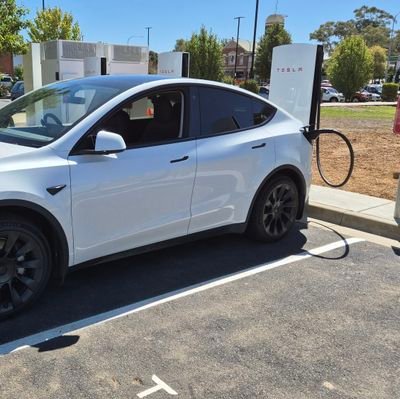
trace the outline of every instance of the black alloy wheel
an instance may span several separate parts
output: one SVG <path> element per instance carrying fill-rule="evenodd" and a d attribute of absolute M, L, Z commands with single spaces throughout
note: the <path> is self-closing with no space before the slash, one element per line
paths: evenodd
<path fill-rule="evenodd" d="M 48 281 L 50 273 L 50 253 L 48 243 L 42 232 L 35 227 L 35 225 L 27 221 L 21 221 L 19 218 L 11 216 L 0 220 L 0 319 L 3 319 L 14 314 L 24 308 L 32 304 L 40 295 L 44 289 Z"/>
<path fill-rule="evenodd" d="M 297 187 L 293 180 L 287 177 L 279 177 L 272 180 L 261 192 L 258 197 L 254 206 L 252 215 L 249 224 L 249 233 L 256 239 L 268 242 L 277 241 L 287 234 L 291 229 L 295 222 L 299 207 L 299 195 Z"/>

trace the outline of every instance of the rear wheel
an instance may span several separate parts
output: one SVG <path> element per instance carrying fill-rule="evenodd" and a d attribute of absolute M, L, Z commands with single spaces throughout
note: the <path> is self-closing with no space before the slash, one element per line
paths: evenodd
<path fill-rule="evenodd" d="M 0 319 L 8 317 L 31 305 L 40 295 L 43 291 L 49 279 L 50 273 L 50 252 L 48 243 L 43 233 L 31 222 L 11 215 L 0 219 Z"/>
<path fill-rule="evenodd" d="M 288 177 L 277 177 L 273 179 L 262 189 L 257 198 L 250 218 L 248 229 L 248 233 L 255 239 L 267 242 L 277 241 L 287 234 L 291 229 L 295 222 L 299 207 L 299 195 L 297 187 L 293 180 Z"/>

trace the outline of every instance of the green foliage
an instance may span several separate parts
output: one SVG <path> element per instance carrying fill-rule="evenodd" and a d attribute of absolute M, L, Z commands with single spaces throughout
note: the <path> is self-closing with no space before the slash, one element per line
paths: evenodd
<path fill-rule="evenodd" d="M 240 84 L 240 88 L 245 89 L 251 92 L 258 94 L 259 90 L 259 87 L 256 81 L 254 80 L 248 80 L 246 81 L 245 81 Z"/>
<path fill-rule="evenodd" d="M 278 24 L 274 24 L 267 27 L 266 32 L 261 38 L 258 44 L 257 52 L 257 56 L 255 60 L 255 70 L 260 80 L 267 81 L 270 77 L 271 72 L 272 56 L 273 48 L 280 45 L 289 44 L 292 42 L 290 34 L 286 31 L 284 27 Z"/>
<path fill-rule="evenodd" d="M 223 78 L 223 60 L 222 47 L 216 35 L 215 35 L 210 31 L 209 33 L 206 28 L 202 26 L 199 33 L 194 33 L 190 39 L 191 40 L 186 41 L 185 48 L 190 54 L 190 77 L 219 81 Z"/>
<path fill-rule="evenodd" d="M 371 79 L 373 70 L 373 57 L 363 38 L 359 36 L 352 36 L 343 40 L 336 48 L 330 60 L 327 68 L 328 76 L 332 83 L 338 90 L 344 94 L 346 100 L 350 100 L 353 94 L 367 83 Z"/>
<path fill-rule="evenodd" d="M 354 18 L 347 21 L 330 21 L 323 24 L 316 30 L 310 34 L 310 39 L 318 41 L 324 44 L 325 49 L 330 55 L 340 41 L 351 36 L 358 35 L 363 37 L 368 47 L 371 47 L 376 45 L 387 48 L 389 44 L 390 30 L 390 25 L 393 20 L 393 16 L 384 10 L 373 7 L 363 6 L 358 9 L 354 10 Z"/>
<path fill-rule="evenodd" d="M 173 51 L 178 52 L 185 52 L 186 50 L 186 40 L 182 38 L 176 40 L 175 46 Z"/>
<path fill-rule="evenodd" d="M 20 81 L 18 80 L 23 80 L 23 67 L 20 65 L 19 65 L 14 68 L 14 76 L 15 80 Z"/>
<path fill-rule="evenodd" d="M 399 85 L 395 83 L 384 83 L 382 89 L 382 100 L 385 101 L 396 101 L 397 98 L 397 94 L 399 89 Z"/>
<path fill-rule="evenodd" d="M 222 83 L 233 85 L 234 85 L 235 82 L 234 81 L 233 77 L 225 75 L 224 75 L 222 79 Z"/>
<path fill-rule="evenodd" d="M 53 8 L 48 8 L 44 10 L 38 11 L 33 21 L 29 23 L 28 33 L 32 42 L 40 42 L 52 40 L 76 40 L 78 41 L 83 40 L 78 22 L 74 22 L 74 19 L 71 13 L 63 12 L 58 6 Z"/>
<path fill-rule="evenodd" d="M 5 97 L 9 95 L 9 91 L 7 87 L 1 84 L 0 85 L 0 98 Z"/>
<path fill-rule="evenodd" d="M 157 53 L 153 51 L 149 51 L 149 74 L 157 74 L 158 70 L 158 53 Z"/>
<path fill-rule="evenodd" d="M 24 16 L 28 13 L 26 9 L 17 5 L 15 0 L 0 0 L 0 53 L 12 53 L 19 54 L 26 51 L 26 45 L 23 37 L 19 32 L 27 27 L 27 23 L 24 19 Z"/>
<path fill-rule="evenodd" d="M 374 46 L 370 48 L 370 49 L 373 59 L 373 78 L 378 79 L 380 79 L 384 77 L 385 73 L 387 58 L 385 49 L 379 46 Z"/>

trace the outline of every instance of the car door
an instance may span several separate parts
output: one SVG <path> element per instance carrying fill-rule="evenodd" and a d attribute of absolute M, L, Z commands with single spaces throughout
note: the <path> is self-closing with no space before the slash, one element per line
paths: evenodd
<path fill-rule="evenodd" d="M 106 130 L 123 135 L 128 149 L 118 154 L 103 155 L 85 154 L 85 147 L 94 140 L 92 133 L 88 135 L 69 158 L 71 174 L 72 212 L 75 252 L 75 263 L 81 262 L 181 236 L 187 235 L 190 218 L 190 204 L 194 181 L 196 164 L 196 143 L 185 135 L 189 120 L 184 113 L 185 103 L 185 90 L 172 89 L 167 92 L 154 92 L 124 104 L 109 117 L 97 126 L 93 131 Z M 164 101 L 163 109 L 157 108 L 156 99 L 163 97 Z"/>
<path fill-rule="evenodd" d="M 277 110 L 261 99 L 254 98 L 234 91 L 211 87 L 199 87 L 198 92 L 200 119 L 200 136 L 197 140 L 197 170 L 191 209 L 192 215 L 189 234 L 233 224 L 243 223 L 246 219 L 250 204 L 262 180 L 275 168 L 274 131 L 268 127 L 268 122 Z"/>

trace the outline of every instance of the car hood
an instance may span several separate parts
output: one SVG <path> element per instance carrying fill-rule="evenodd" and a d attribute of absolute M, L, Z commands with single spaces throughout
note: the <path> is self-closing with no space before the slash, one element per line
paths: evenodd
<path fill-rule="evenodd" d="M 17 155 L 31 152 L 37 149 L 35 148 L 18 145 L 0 142 L 0 159 L 11 157 L 15 155 Z"/>

